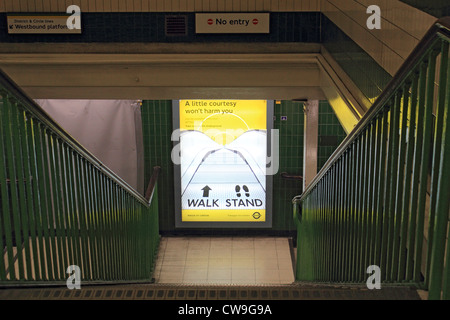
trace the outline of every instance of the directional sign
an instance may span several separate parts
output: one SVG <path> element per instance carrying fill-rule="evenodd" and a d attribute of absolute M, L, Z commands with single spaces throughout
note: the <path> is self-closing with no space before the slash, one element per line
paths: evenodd
<path fill-rule="evenodd" d="M 270 33 L 269 24 L 269 13 L 198 13 L 195 15 L 196 19 L 196 33 Z"/>
<path fill-rule="evenodd" d="M 42 14 L 37 13 L 29 14 L 22 13 L 18 14 L 9 13 L 7 16 L 8 33 L 11 34 L 80 34 L 82 30 L 77 28 L 69 29 L 67 25 L 67 21 L 70 16 L 69 14 L 54 14 L 56 13 Z"/>

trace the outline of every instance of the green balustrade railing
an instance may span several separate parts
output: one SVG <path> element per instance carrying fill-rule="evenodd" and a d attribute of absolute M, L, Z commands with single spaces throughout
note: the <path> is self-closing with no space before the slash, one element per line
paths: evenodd
<path fill-rule="evenodd" d="M 430 299 L 450 299 L 450 245 L 448 240 L 450 185 L 450 94 L 449 67 L 450 18 L 445 18 L 438 21 L 428 32 L 368 112 L 342 143 L 303 193 L 293 199 L 298 234 L 296 278 L 301 281 L 364 283 L 372 273 L 367 271 L 368 266 L 375 265 L 380 268 L 382 283 L 411 284 L 428 290 Z"/>
<path fill-rule="evenodd" d="M 105 166 L 70 136 L 16 86 L 4 73 L 0 72 L 0 246 L 2 253 L 0 264 L 0 283 L 45 283 L 65 281 L 73 272 L 67 273 L 68 266 L 76 265 L 80 268 L 82 281 L 98 282 L 143 281 L 151 280 L 153 268 L 159 242 L 157 193 L 156 180 L 159 171 L 156 167 L 145 198 Z"/>

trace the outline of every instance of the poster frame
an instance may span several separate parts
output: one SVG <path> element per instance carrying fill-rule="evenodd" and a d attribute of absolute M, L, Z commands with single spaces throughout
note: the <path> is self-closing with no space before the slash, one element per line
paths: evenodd
<path fill-rule="evenodd" d="M 247 222 L 243 221 L 233 222 L 196 221 L 182 221 L 181 192 L 181 170 L 179 164 L 174 163 L 174 196 L 175 218 L 175 228 L 179 229 L 188 228 L 219 228 L 223 229 L 230 228 L 249 228 L 253 229 L 272 228 L 273 179 L 273 175 L 266 175 L 266 218 L 264 222 L 259 222 L 253 221 Z M 266 100 L 266 109 L 267 151 L 267 155 L 273 157 L 271 146 L 271 136 L 273 127 L 274 111 L 274 100 Z M 180 107 L 179 100 L 172 100 L 172 107 L 173 129 L 174 131 L 180 128 L 180 113 L 179 115 Z M 247 100 L 245 99 L 185 99 L 188 100 Z M 178 139 L 173 141 L 173 149 L 181 142 Z"/>

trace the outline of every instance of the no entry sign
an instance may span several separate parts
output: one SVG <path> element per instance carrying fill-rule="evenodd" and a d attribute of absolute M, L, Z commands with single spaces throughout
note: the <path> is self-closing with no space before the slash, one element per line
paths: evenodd
<path fill-rule="evenodd" d="M 221 33 L 225 34 L 230 33 L 269 33 L 269 13 L 196 13 L 196 33 Z"/>

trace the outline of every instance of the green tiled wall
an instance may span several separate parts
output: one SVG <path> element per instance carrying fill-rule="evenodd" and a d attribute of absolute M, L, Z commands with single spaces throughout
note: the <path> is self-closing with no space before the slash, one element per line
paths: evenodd
<path fill-rule="evenodd" d="M 144 158 L 144 185 L 148 184 L 154 166 L 161 166 L 162 169 L 158 181 L 158 200 L 160 215 L 160 231 L 168 231 L 174 228 L 174 181 L 173 167 L 171 159 L 172 141 L 171 142 L 172 126 L 172 102 L 164 100 L 156 101 L 149 101 L 143 100 L 141 115 L 143 124 Z"/>
<path fill-rule="evenodd" d="M 195 12 L 83 12 L 81 21 L 83 33 L 77 34 L 12 34 L 8 33 L 7 13 L 0 12 L 0 43 L 6 42 L 17 43 L 33 43 L 37 42 L 56 43 L 66 42 L 73 43 L 81 42 L 102 43 L 106 42 L 175 43 L 186 42 L 190 43 L 197 42 L 244 42 L 248 43 L 259 42 L 302 42 L 315 43 L 320 42 L 320 30 L 321 12 L 270 12 L 270 33 L 250 34 L 196 34 L 195 29 Z M 182 15 L 187 17 L 186 34 L 182 35 L 166 35 L 165 30 L 165 15 Z"/>
<path fill-rule="evenodd" d="M 281 173 L 285 172 L 291 175 L 296 175 L 301 176 L 303 173 L 303 143 L 304 121 L 303 104 L 298 102 L 285 101 L 281 101 L 280 104 L 274 103 L 274 129 L 279 129 L 279 134 L 280 138 L 279 145 L 280 149 L 279 166 L 278 174 L 274 176 L 273 183 L 273 228 L 277 230 L 295 230 L 292 218 L 292 198 L 302 192 L 302 181 L 288 180 L 282 178 Z"/>
<path fill-rule="evenodd" d="M 282 234 L 294 232 L 295 228 L 292 218 L 292 208 L 291 199 L 302 192 L 302 180 L 287 180 L 281 177 L 281 173 L 285 172 L 290 175 L 301 176 L 303 172 L 303 144 L 304 116 L 302 103 L 287 101 L 282 101 L 274 104 L 274 129 L 279 129 L 280 139 L 279 145 L 280 149 L 279 173 L 273 177 L 273 226 L 271 230 L 250 230 L 246 229 L 232 230 L 187 230 L 187 232 L 204 233 L 241 233 L 260 232 Z M 171 101 L 143 101 L 142 108 L 142 119 L 143 123 L 145 170 L 144 177 L 145 185 L 149 181 L 153 166 L 162 166 L 162 171 L 158 184 L 159 188 L 160 224 L 161 233 L 178 233 L 174 226 L 175 222 L 173 167 L 170 156 L 173 144 L 171 140 L 172 126 L 172 110 Z M 344 138 L 345 134 L 331 108 L 326 101 L 321 101 L 319 105 L 319 141 L 321 136 L 332 134 Z M 337 146 L 319 146 L 319 163 L 324 163 Z"/>
<path fill-rule="evenodd" d="M 345 138 L 346 134 L 329 103 L 325 101 L 320 101 L 319 106 L 319 115 L 318 134 L 319 138 L 318 149 L 318 171 L 321 169 L 331 155 Z"/>

